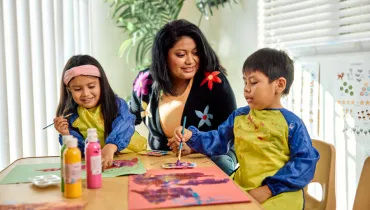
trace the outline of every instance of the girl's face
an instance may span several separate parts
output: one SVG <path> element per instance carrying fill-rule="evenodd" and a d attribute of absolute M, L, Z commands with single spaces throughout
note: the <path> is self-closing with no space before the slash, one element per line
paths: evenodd
<path fill-rule="evenodd" d="M 176 80 L 176 79 L 185 80 L 193 78 L 198 70 L 199 66 L 199 57 L 197 53 L 197 48 L 196 44 L 192 38 L 184 36 L 177 41 L 173 47 L 169 50 L 167 60 L 170 71 L 172 78 Z"/>
<path fill-rule="evenodd" d="M 82 75 L 74 78 L 69 82 L 68 87 L 72 94 L 72 96 L 74 100 L 78 105 L 88 109 L 97 106 L 99 103 L 100 96 L 101 94 L 101 90 L 99 78 L 91 76 L 82 76 Z"/>

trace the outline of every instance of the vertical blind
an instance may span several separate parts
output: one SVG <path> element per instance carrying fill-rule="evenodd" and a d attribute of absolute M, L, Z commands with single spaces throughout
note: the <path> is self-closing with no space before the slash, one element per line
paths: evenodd
<path fill-rule="evenodd" d="M 264 46 L 284 48 L 286 49 L 325 45 L 370 40 L 370 0 L 263 0 L 261 3 L 262 13 L 260 23 L 262 28 L 263 38 L 262 43 Z"/>
<path fill-rule="evenodd" d="M 73 54 L 90 54 L 90 7 L 89 0 L 0 0 L 0 115 L 0 170 L 13 161 L 21 157 L 54 155 L 58 155 L 59 145 L 57 134 L 53 128 L 42 130 L 46 125 L 52 123 L 59 98 L 59 90 L 63 66 Z"/>

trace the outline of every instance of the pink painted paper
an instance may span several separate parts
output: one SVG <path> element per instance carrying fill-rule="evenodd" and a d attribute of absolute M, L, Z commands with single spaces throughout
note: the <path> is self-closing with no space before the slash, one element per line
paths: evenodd
<path fill-rule="evenodd" d="M 129 176 L 129 210 L 177 207 L 197 205 L 207 205 L 233 203 L 250 202 L 250 200 L 244 192 L 222 171 L 216 167 L 209 167 L 207 168 L 183 169 L 174 169 L 170 171 L 165 169 L 148 170 L 146 174 L 140 175 L 133 175 Z"/>

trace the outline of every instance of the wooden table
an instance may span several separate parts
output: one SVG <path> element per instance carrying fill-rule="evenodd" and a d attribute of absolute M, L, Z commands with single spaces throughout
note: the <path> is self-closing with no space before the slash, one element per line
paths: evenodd
<path fill-rule="evenodd" d="M 82 197 L 77 199 L 67 199 L 63 198 L 59 186 L 44 188 L 39 188 L 34 186 L 30 183 L 0 185 L 0 204 L 12 202 L 27 203 L 63 201 L 72 202 L 87 202 L 86 210 L 120 209 L 128 209 L 128 176 L 121 176 L 123 177 L 107 178 L 103 179 L 102 188 L 97 190 L 84 189 Z M 253 202 L 247 203 L 199 206 L 176 208 L 168 208 L 178 210 L 187 209 L 189 208 L 195 210 L 213 209 L 232 210 L 240 209 L 241 210 L 259 210 L 263 208 L 249 195 L 248 196 Z M 60 162 L 60 157 L 39 157 L 37 158 L 25 158 L 19 159 L 0 172 L 0 180 L 4 178 L 16 165 L 29 164 L 54 163 Z M 162 164 L 166 162 L 176 162 L 177 158 L 173 153 L 165 156 L 160 157 L 144 156 L 140 155 L 139 157 L 147 170 L 154 169 L 160 169 Z M 216 166 L 213 162 L 205 156 L 200 154 L 193 154 L 181 158 L 181 160 L 197 163 L 198 167 L 203 167 Z M 116 159 L 123 159 L 136 157 L 136 154 L 126 154 Z"/>

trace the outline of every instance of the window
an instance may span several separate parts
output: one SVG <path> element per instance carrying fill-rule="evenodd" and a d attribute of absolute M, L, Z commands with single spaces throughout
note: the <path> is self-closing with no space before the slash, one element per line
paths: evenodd
<path fill-rule="evenodd" d="M 259 26 L 261 35 L 260 46 L 274 47 L 288 49 L 292 52 L 304 51 L 308 49 L 320 49 L 327 47 L 370 41 L 370 0 L 262 0 L 259 6 Z"/>

